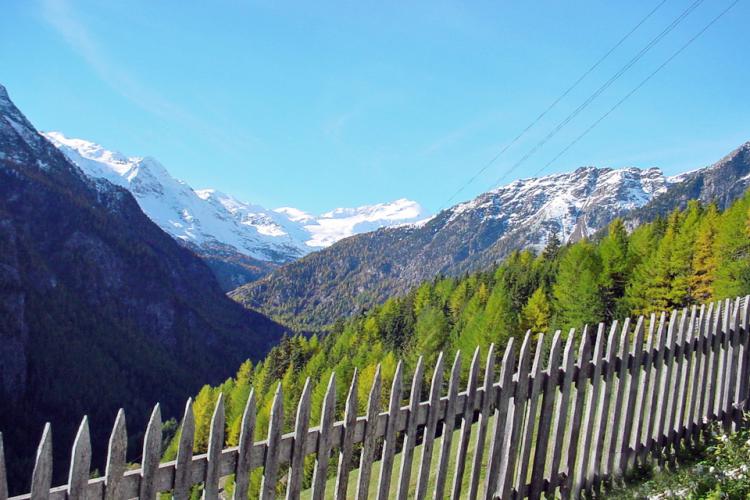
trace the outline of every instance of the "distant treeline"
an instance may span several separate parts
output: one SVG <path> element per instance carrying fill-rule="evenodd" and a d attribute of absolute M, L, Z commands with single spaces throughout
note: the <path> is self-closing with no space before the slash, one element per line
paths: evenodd
<path fill-rule="evenodd" d="M 423 355 L 427 366 L 432 366 L 441 350 L 451 359 L 459 349 L 467 367 L 474 349 L 494 343 L 502 350 L 509 339 L 526 331 L 549 332 L 554 329 L 566 330 L 634 314 L 644 314 L 750 293 L 750 192 L 721 214 L 714 206 L 690 202 L 687 208 L 628 232 L 622 221 L 616 219 L 598 241 L 586 240 L 564 246 L 554 237 L 539 255 L 531 251 L 516 252 L 493 270 L 459 277 L 440 277 L 359 316 L 337 322 L 330 333 L 321 338 L 298 336 L 285 339 L 254 367 L 249 361 L 241 366 L 236 377 L 217 387 L 205 386 L 195 398 L 196 450 L 206 450 L 212 406 L 221 391 L 226 399 L 228 444 L 237 444 L 241 414 L 252 387 L 258 402 L 257 439 L 264 438 L 276 385 L 280 380 L 285 398 L 285 431 L 291 430 L 297 403 L 307 377 L 313 382 L 311 423 L 319 421 L 321 404 L 330 374 L 336 372 L 339 417 L 355 367 L 359 374 L 359 394 L 368 394 L 378 364 L 382 365 L 383 387 L 389 386 L 399 358 L 405 361 L 408 374 Z M 170 459 L 176 454 L 176 438 L 165 452 Z M 260 485 L 260 469 L 251 480 L 256 491 Z M 366 398 L 360 398 L 360 415 L 365 412 Z M 312 461 L 307 468 L 306 482 L 312 477 Z"/>

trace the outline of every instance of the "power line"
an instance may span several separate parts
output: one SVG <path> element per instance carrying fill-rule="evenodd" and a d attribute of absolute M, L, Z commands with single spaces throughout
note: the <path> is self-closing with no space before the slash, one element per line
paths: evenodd
<path fill-rule="evenodd" d="M 517 135 L 507 144 L 488 162 L 464 184 L 456 190 L 446 202 L 446 206 L 459 194 L 467 187 L 471 184 L 494 163 L 502 155 L 519 140 L 534 126 L 541 120 L 563 99 L 573 90 L 591 73 L 618 48 L 643 24 L 668 0 L 662 0 L 657 5 L 614 45 L 590 67 L 543 111 Z"/>
<path fill-rule="evenodd" d="M 676 27 L 705 0 L 696 0 L 691 4 L 665 28 L 645 46 L 627 63 L 603 84 L 572 112 L 555 127 L 540 141 L 508 170 L 490 186 L 489 190 L 501 183 L 506 177 L 527 160 L 543 146 L 592 102 L 616 81 L 634 65 L 651 49 Z"/>
<path fill-rule="evenodd" d="M 531 177 L 535 177 L 538 175 L 569 150 L 573 146 L 585 136 L 629 98 L 634 94 L 674 59 L 687 48 L 739 2 L 739 0 L 735 0 L 716 16 L 696 34 L 685 43 L 659 66 L 627 94 L 616 103 L 606 112 L 594 122 L 582 133 L 572 141 L 561 151 Z"/>

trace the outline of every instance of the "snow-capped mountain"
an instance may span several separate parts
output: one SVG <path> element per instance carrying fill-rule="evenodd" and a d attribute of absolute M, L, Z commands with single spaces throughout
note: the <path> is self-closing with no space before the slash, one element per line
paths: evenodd
<path fill-rule="evenodd" d="M 338 318 L 375 305 L 385 299 L 407 291 L 418 284 L 439 275 L 454 275 L 490 267 L 515 250 L 529 248 L 542 249 L 554 233 L 564 242 L 579 240 L 603 229 L 616 217 L 624 217 L 629 225 L 635 225 L 683 206 L 692 198 L 706 202 L 714 200 L 725 207 L 750 187 L 750 143 L 746 143 L 714 165 L 669 178 L 658 169 L 583 167 L 571 172 L 515 181 L 445 210 L 423 222 L 358 235 L 278 269 L 263 279 L 239 288 L 231 294 L 236 300 L 281 319 L 305 318 L 305 327 L 312 329 L 323 326 Z"/>
<path fill-rule="evenodd" d="M 57 131 L 43 134 L 86 174 L 93 178 L 103 178 L 132 192 L 144 212 L 166 232 L 202 253 L 210 256 L 235 254 L 275 265 L 291 261 L 349 236 L 374 229 L 416 221 L 422 216 L 422 208 L 415 202 L 403 198 L 393 202 L 355 208 L 341 208 L 316 216 L 291 207 L 285 207 L 273 210 L 239 200 L 229 195 L 213 189 L 193 189 L 186 183 L 176 179 L 155 159 L 148 157 L 129 157 L 86 140 L 69 138 Z"/>

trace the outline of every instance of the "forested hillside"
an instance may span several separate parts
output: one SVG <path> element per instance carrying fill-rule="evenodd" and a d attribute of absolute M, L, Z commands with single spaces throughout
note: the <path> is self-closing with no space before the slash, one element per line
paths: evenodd
<path fill-rule="evenodd" d="M 227 434 L 229 443 L 237 443 L 241 413 L 250 392 L 254 388 L 259 410 L 257 437 L 264 437 L 274 393 L 280 380 L 284 394 L 286 429 L 291 430 L 296 404 L 308 376 L 314 387 L 312 395 L 313 422 L 320 418 L 320 407 L 331 372 L 336 374 L 337 394 L 344 395 L 355 368 L 359 371 L 359 394 L 367 394 L 379 364 L 388 388 L 399 358 L 405 360 L 408 374 L 421 354 L 430 367 L 442 350 L 451 358 L 459 350 L 466 370 L 475 347 L 495 343 L 502 349 L 510 336 L 518 336 L 528 329 L 538 332 L 572 328 L 633 314 L 642 314 L 750 293 L 750 192 L 746 194 L 722 213 L 713 205 L 704 206 L 693 200 L 684 211 L 677 211 L 628 233 L 622 220 L 612 222 L 606 235 L 597 241 L 584 240 L 564 247 L 555 239 L 538 256 L 529 251 L 516 252 L 494 270 L 456 278 L 440 277 L 354 318 L 336 323 L 331 333 L 323 338 L 298 336 L 286 339 L 259 364 L 243 363 L 236 376 L 218 387 L 205 386 L 195 399 L 196 447 L 205 450 L 213 403 L 221 391 L 227 401 Z M 360 398 L 360 413 L 365 410 L 366 398 Z M 166 454 L 175 455 L 174 442 Z M 260 477 L 253 478 L 257 489 Z M 339 398 L 339 413 L 344 397 Z"/>

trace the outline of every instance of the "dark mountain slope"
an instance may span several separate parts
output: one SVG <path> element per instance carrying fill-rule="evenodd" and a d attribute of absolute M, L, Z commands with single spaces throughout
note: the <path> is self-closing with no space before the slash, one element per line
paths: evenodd
<path fill-rule="evenodd" d="M 381 230 L 348 238 L 328 248 L 282 267 L 265 278 L 237 289 L 229 295 L 243 304 L 261 310 L 283 322 L 304 328 L 315 329 L 323 327 L 343 315 L 347 315 L 381 302 L 388 297 L 404 293 L 416 284 L 441 274 L 454 275 L 487 267 L 504 258 L 513 250 L 530 247 L 541 249 L 552 234 L 558 234 L 563 241 L 573 241 L 594 234 L 615 218 L 633 214 L 632 223 L 650 220 L 677 207 L 684 207 L 688 199 L 720 200 L 722 208 L 742 194 L 750 183 L 750 161 L 747 143 L 715 165 L 668 180 L 658 169 L 627 168 L 618 170 L 587 167 L 569 173 L 517 181 L 446 210 L 424 224 Z"/>
<path fill-rule="evenodd" d="M 12 103 L 0 85 L 0 399 L 0 428 L 6 444 L 6 455 L 15 487 L 19 489 L 18 477 L 27 477 L 44 421 L 52 421 L 56 450 L 67 450 L 82 414 L 89 414 L 96 451 L 105 449 L 108 433 L 118 407 L 125 407 L 131 438 L 137 438 L 148 411 L 156 401 L 162 402 L 165 416 L 178 415 L 185 398 L 209 381 L 219 382 L 232 373 L 244 359 L 261 357 L 283 333 L 283 328 L 259 313 L 248 311 L 226 297 L 206 264 L 163 232 L 143 214 L 130 193 L 107 182 L 89 180 L 37 132 Z M 60 453 L 54 463 L 64 465 L 68 458 Z M 63 466 L 55 469 L 62 478 Z"/>

